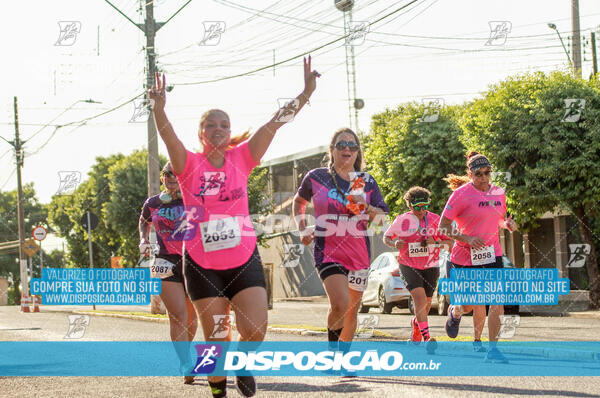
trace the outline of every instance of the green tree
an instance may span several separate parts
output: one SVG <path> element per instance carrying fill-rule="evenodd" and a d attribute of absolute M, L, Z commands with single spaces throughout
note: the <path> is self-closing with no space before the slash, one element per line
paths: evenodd
<path fill-rule="evenodd" d="M 0 242 L 14 241 L 18 240 L 17 192 L 17 190 L 12 191 L 0 192 Z M 47 213 L 46 208 L 36 199 L 33 183 L 23 185 L 24 234 L 25 238 L 30 238 L 32 229 L 37 225 L 46 225 Z M 0 253 L 0 277 L 7 277 L 9 281 L 9 304 L 18 304 L 20 301 L 20 293 L 18 287 L 20 283 L 20 267 L 18 262 L 19 254 L 17 248 Z M 39 255 L 35 255 L 33 261 L 35 262 Z"/>
<path fill-rule="evenodd" d="M 539 73 L 512 77 L 492 86 L 483 98 L 473 103 L 460 122 L 464 132 L 463 141 L 469 149 L 480 151 L 490 158 L 496 169 L 511 173 L 511 181 L 505 185 L 508 206 L 525 232 L 535 226 L 535 220 L 544 213 L 559 208 L 568 209 L 576 217 L 583 240 L 593 248 L 586 263 L 590 285 L 590 302 L 592 308 L 598 308 L 600 295 L 596 246 L 600 232 L 597 228 L 598 208 L 600 201 L 600 170 L 597 165 L 600 160 L 600 85 L 596 80 L 590 82 L 573 78 L 570 74 L 556 72 L 548 75 Z M 585 106 L 578 121 L 565 121 L 566 112 L 565 99 L 585 99 Z"/>
<path fill-rule="evenodd" d="M 139 257 L 139 243 L 138 222 L 143 204 L 147 198 L 147 151 L 136 151 L 113 164 L 109 169 L 107 176 L 109 191 L 109 198 L 102 206 L 102 213 L 108 227 L 118 232 L 120 245 L 119 254 L 123 256 L 126 265 L 131 266 L 137 262 Z M 160 158 L 161 165 L 166 163 L 166 159 Z"/>
<path fill-rule="evenodd" d="M 71 195 L 54 195 L 48 207 L 48 221 L 67 242 L 68 250 L 67 262 L 70 267 L 89 267 L 89 260 L 87 231 L 81 223 L 81 219 L 88 209 L 100 218 L 97 228 L 92 231 L 92 248 L 95 266 L 106 267 L 110 262 L 110 257 L 119 252 L 122 242 L 119 232 L 107 225 L 102 213 L 102 205 L 110 199 L 110 190 L 108 176 L 108 171 L 111 166 L 121 160 L 124 156 L 121 153 L 107 157 L 97 157 L 95 163 L 88 174 L 89 178 L 81 184 L 77 188 Z"/>
<path fill-rule="evenodd" d="M 266 188 L 268 185 L 268 168 L 257 168 L 259 167 L 253 169 L 248 179 L 248 191 L 249 213 L 251 215 L 258 215 L 265 216 L 271 212 L 273 208 L 273 204 L 269 193 Z M 268 247 L 266 236 L 265 234 L 261 234 L 261 228 L 256 229 L 257 235 L 257 240 L 258 244 L 264 247 Z"/>
<path fill-rule="evenodd" d="M 422 122 L 425 111 L 424 106 L 416 103 L 407 103 L 373 116 L 370 134 L 362 137 L 367 170 L 373 175 L 384 195 L 384 199 L 390 208 L 390 214 L 394 216 L 407 210 L 403 197 L 405 192 L 411 187 L 417 185 L 429 189 L 432 193 L 432 206 L 430 210 L 439 214 L 451 193 L 442 178 L 451 173 L 463 173 L 465 168 L 465 148 L 459 140 L 461 130 L 457 122 L 463 108 L 459 106 L 448 106 L 441 109 L 438 120 L 434 122 Z"/>

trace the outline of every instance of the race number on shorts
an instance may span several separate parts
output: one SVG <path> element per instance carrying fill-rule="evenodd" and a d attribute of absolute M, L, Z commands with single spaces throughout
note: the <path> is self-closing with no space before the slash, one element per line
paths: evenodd
<path fill-rule="evenodd" d="M 241 236 L 240 229 L 237 217 L 231 217 L 204 222 L 200 224 L 203 246 L 205 252 L 209 252 L 231 248 L 238 246 L 241 241 Z"/>
<path fill-rule="evenodd" d="M 409 257 L 429 257 L 429 250 L 428 246 L 421 246 L 421 242 L 410 242 L 409 245 Z"/>
<path fill-rule="evenodd" d="M 361 292 L 365 291 L 367 285 L 369 269 L 364 269 L 360 270 L 353 270 L 349 271 L 348 278 L 349 285 L 350 289 Z"/>
<path fill-rule="evenodd" d="M 483 265 L 493 263 L 495 262 L 495 249 L 493 245 L 490 245 L 478 250 L 471 248 L 471 259 L 472 265 Z"/>
<path fill-rule="evenodd" d="M 169 261 L 165 259 L 161 258 L 156 258 L 150 268 L 151 272 L 151 278 L 157 278 L 164 279 L 173 276 L 173 269 L 175 265 Z"/>

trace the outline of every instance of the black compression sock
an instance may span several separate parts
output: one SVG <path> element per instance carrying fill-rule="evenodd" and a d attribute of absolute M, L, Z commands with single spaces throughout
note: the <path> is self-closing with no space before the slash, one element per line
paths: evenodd
<path fill-rule="evenodd" d="M 213 398 L 221 398 L 226 397 L 226 395 L 227 379 L 224 379 L 218 382 L 212 382 L 210 381 L 208 382 L 211 389 L 212 395 L 213 393 Z"/>
<path fill-rule="evenodd" d="M 332 342 L 333 341 L 339 341 L 340 335 L 343 329 L 344 328 L 336 329 L 338 330 L 333 330 L 328 328 L 328 341 Z"/>

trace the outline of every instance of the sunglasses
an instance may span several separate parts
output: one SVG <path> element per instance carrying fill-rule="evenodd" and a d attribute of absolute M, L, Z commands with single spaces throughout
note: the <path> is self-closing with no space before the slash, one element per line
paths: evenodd
<path fill-rule="evenodd" d="M 350 151 L 355 152 L 359 150 L 359 146 L 353 141 L 348 141 L 340 140 L 335 144 L 335 148 L 341 151 L 342 150 L 346 148 L 348 148 Z"/>
<path fill-rule="evenodd" d="M 430 204 L 426 204 L 422 205 L 413 205 L 413 209 L 417 211 L 426 210 L 428 209 L 429 205 Z"/>
<path fill-rule="evenodd" d="M 170 171 L 163 171 L 162 174 L 163 176 L 168 177 L 175 177 L 174 173 Z"/>
<path fill-rule="evenodd" d="M 488 170 L 484 172 L 478 172 L 480 171 L 474 172 L 474 175 L 477 177 L 488 176 L 492 173 L 490 172 L 492 171 Z"/>

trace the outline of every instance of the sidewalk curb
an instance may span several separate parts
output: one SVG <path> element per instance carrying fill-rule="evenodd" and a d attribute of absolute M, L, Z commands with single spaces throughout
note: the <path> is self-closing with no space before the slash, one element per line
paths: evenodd
<path fill-rule="evenodd" d="M 502 347 L 502 352 L 506 354 L 514 354 L 529 355 L 551 359 L 600 361 L 600 352 L 583 351 L 575 350 L 557 349 L 538 347 Z M 81 311 L 55 310 L 55 312 L 71 313 L 85 315 L 111 317 L 154 322 L 161 323 L 169 323 L 168 318 L 160 318 L 148 317 L 137 315 L 130 315 L 114 313 L 100 313 L 89 311 Z M 325 336 L 328 332 L 310 330 L 303 328 L 268 327 L 267 330 L 274 333 L 291 334 L 306 336 Z M 443 344 L 435 351 L 472 351 L 472 347 L 468 344 L 452 345 Z M 390 334 L 390 337 L 384 336 L 378 336 L 378 338 L 390 339 L 396 338 Z M 398 337 L 398 341 L 402 341 Z"/>
<path fill-rule="evenodd" d="M 501 352 L 505 354 L 515 354 L 536 356 L 550 359 L 571 360 L 600 361 L 600 352 L 558 349 L 538 347 L 519 347 L 501 346 Z M 437 351 L 466 351 L 473 352 L 471 346 L 467 344 L 462 344 L 458 345 L 442 345 L 438 347 Z M 527 344 L 527 341 L 522 343 Z"/>

